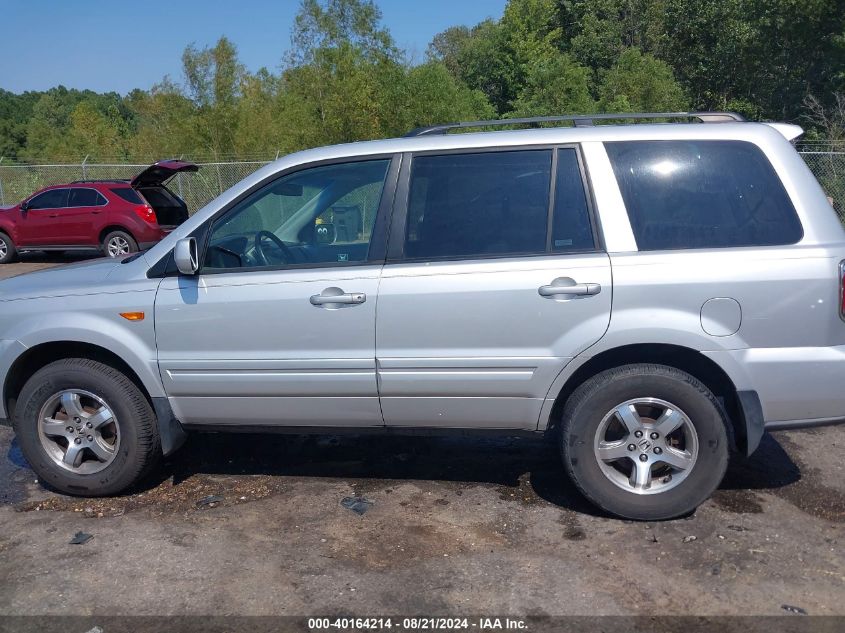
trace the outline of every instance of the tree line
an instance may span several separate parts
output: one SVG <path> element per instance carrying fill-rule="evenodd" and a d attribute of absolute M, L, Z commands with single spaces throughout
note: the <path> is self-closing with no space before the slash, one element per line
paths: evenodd
<path fill-rule="evenodd" d="M 148 91 L 137 89 L 125 95 L 55 87 L 47 91 L 16 94 L 0 89 L 0 156 L 9 161 L 34 162 L 47 160 L 144 161 L 173 156 L 216 158 L 270 157 L 313 146 L 400 135 L 416 126 L 447 121 L 574 113 L 732 109 L 756 120 L 787 120 L 803 124 L 811 137 L 845 137 L 845 7 L 841 0 L 510 0 L 500 20 L 488 19 L 474 26 L 453 26 L 434 37 L 423 60 L 413 62 L 391 37 L 373 0 L 302 0 L 292 28 L 290 49 L 275 72 L 266 68 L 250 73 L 239 60 L 236 45 L 224 36 L 212 47 L 187 46 L 182 56 L 183 77 L 178 81 L 167 77 Z"/>

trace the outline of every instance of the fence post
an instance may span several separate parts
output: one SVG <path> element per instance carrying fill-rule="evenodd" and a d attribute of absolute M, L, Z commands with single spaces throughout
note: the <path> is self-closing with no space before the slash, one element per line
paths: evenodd
<path fill-rule="evenodd" d="M 83 180 L 87 180 L 86 165 L 89 155 L 86 155 L 81 164 L 82 178 Z"/>

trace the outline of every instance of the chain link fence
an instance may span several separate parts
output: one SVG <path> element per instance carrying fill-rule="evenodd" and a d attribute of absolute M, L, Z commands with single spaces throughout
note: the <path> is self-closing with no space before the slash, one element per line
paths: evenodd
<path fill-rule="evenodd" d="M 839 215 L 841 221 L 845 222 L 845 151 L 802 151 L 801 155 L 827 194 L 833 201 L 833 205 Z"/>
<path fill-rule="evenodd" d="M 147 166 L 142 164 L 75 164 L 29 165 L 5 164 L 0 158 L 0 205 L 13 205 L 38 190 L 48 185 L 69 183 L 75 180 L 100 179 L 130 179 Z M 186 201 L 190 214 L 195 212 L 224 191 L 270 161 L 249 161 L 213 162 L 198 163 L 200 170 L 195 173 L 179 173 L 169 184 L 170 188 Z M 845 224 L 845 146 L 802 144 L 799 148 L 800 153 L 832 201 L 840 217 Z"/>

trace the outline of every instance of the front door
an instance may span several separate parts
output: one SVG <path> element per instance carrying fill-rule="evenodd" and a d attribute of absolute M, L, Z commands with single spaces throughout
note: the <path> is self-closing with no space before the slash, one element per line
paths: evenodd
<path fill-rule="evenodd" d="M 67 206 L 69 188 L 57 188 L 45 191 L 35 196 L 28 201 L 26 210 L 21 210 L 21 219 L 18 229 L 19 246 L 52 246 L 64 244 L 65 234 L 60 217 L 63 212 L 68 211 Z"/>
<path fill-rule="evenodd" d="M 571 148 L 415 155 L 409 169 L 403 171 L 388 258 L 380 286 L 377 329 L 377 351 L 382 409 L 387 426 L 535 429 L 544 400 L 556 376 L 574 356 L 591 346 L 605 333 L 609 322 L 612 290 L 609 257 L 598 248 L 577 149 Z"/>
<path fill-rule="evenodd" d="M 177 417 L 186 425 L 233 425 L 352 426 L 383 425 L 378 398 L 375 365 L 375 320 L 378 285 L 384 255 L 377 252 L 382 222 L 376 223 L 382 198 L 393 199 L 384 193 L 390 158 L 309 167 L 271 181 L 218 217 L 210 227 L 200 274 L 165 278 L 159 288 L 155 312 L 159 365 L 163 382 Z M 362 222 L 339 240 L 333 224 L 335 209 L 358 208 Z"/>

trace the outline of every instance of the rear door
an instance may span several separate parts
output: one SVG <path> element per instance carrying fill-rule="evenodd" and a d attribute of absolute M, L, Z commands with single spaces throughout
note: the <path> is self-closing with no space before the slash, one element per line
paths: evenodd
<path fill-rule="evenodd" d="M 67 208 L 67 204 L 69 192 L 69 188 L 58 188 L 45 191 L 35 196 L 28 202 L 26 210 L 21 212 L 21 221 L 18 233 L 20 246 L 48 246 L 65 244 L 66 237 L 59 216 Z"/>
<path fill-rule="evenodd" d="M 608 256 L 598 246 L 581 160 L 577 147 L 416 154 L 403 165 L 388 256 L 380 287 L 376 334 L 379 389 L 386 424 L 396 426 L 504 428 L 536 429 L 542 403 L 556 375 L 573 357 L 597 341 L 607 329 L 611 304 L 611 274 Z"/>
<path fill-rule="evenodd" d="M 98 236 L 94 225 L 101 224 L 100 219 L 104 216 L 105 208 L 108 201 L 99 192 L 92 188 L 82 187 L 75 187 L 70 189 L 67 208 L 59 210 L 57 220 L 65 237 L 65 245 L 89 245 L 98 244 Z"/>

